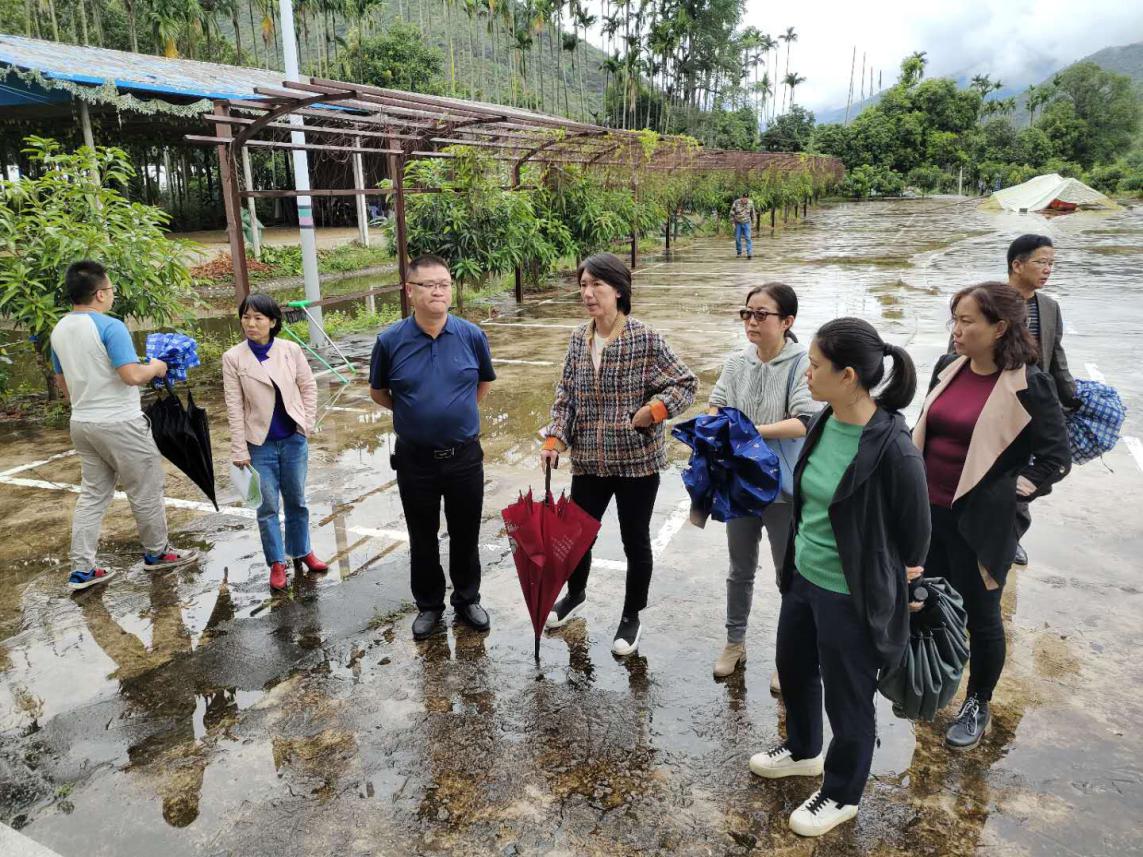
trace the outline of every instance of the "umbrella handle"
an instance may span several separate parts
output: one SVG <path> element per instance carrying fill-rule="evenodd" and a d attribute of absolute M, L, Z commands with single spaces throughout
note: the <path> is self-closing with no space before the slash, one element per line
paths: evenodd
<path fill-rule="evenodd" d="M 545 502 L 546 502 L 551 493 L 551 478 L 552 466 L 551 461 L 549 458 L 545 463 Z"/>

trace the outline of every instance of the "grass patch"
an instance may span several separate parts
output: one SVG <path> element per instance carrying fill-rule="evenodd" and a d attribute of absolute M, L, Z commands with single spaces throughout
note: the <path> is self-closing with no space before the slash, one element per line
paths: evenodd
<path fill-rule="evenodd" d="M 386 613 L 382 613 L 375 609 L 374 614 L 369 621 L 367 625 L 368 630 L 375 631 L 393 625 L 402 618 L 412 613 L 415 609 L 415 605 L 407 601 L 403 601 L 400 606 Z"/>
<path fill-rule="evenodd" d="M 367 247 L 355 241 L 332 248 L 325 248 L 317 250 L 319 274 L 336 274 L 349 273 L 395 263 L 386 246 L 371 245 Z M 261 260 L 257 262 L 248 257 L 250 282 L 256 283 L 283 278 L 303 276 L 302 254 L 300 246 L 287 245 L 279 247 L 267 246 L 262 248 Z M 220 287 L 233 282 L 229 256 L 221 256 L 211 262 L 197 267 L 193 272 L 195 287 Z"/>
<path fill-rule="evenodd" d="M 365 305 L 353 309 L 344 311 L 327 311 L 323 313 L 323 327 L 331 338 L 336 340 L 348 335 L 369 332 L 376 332 L 401 317 L 399 305 L 385 305 L 370 313 Z M 284 327 L 303 341 L 308 341 L 309 331 L 307 318 L 299 321 L 286 323 Z"/>

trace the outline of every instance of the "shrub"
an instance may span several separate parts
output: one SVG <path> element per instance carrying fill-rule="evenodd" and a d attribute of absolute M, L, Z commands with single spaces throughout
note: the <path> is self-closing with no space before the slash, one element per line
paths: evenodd
<path fill-rule="evenodd" d="M 118 148 L 84 148 L 65 154 L 54 140 L 29 136 L 24 151 L 39 173 L 16 181 L 0 181 L 0 314 L 33 338 L 50 397 L 55 395 L 48 356 L 50 331 L 70 306 L 64 291 L 64 272 L 73 261 L 94 257 L 106 266 L 117 289 L 113 313 L 123 317 L 144 318 L 159 327 L 185 315 L 183 299 L 190 299 L 191 279 L 185 260 L 189 245 L 166 238 L 163 229 L 170 217 L 160 209 L 128 201 L 124 192 L 135 172 L 126 153 Z"/>

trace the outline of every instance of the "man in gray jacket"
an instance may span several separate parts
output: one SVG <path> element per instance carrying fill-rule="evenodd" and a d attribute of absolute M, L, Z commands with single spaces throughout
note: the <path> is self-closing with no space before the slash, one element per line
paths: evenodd
<path fill-rule="evenodd" d="M 1062 314 L 1058 302 L 1040 291 L 1046 284 L 1054 267 L 1054 249 L 1051 239 L 1046 235 L 1024 234 L 1010 244 L 1007 254 L 1008 282 L 1026 299 L 1028 312 L 1028 326 L 1040 349 L 1039 367 L 1054 379 L 1059 400 L 1064 409 L 1076 408 L 1075 381 L 1070 373 L 1062 344 L 1063 328 Z M 1027 503 L 1019 503 L 1017 513 L 1017 520 L 1021 535 L 1030 527 L 1031 521 Z M 1018 545 L 1015 564 L 1026 565 L 1028 560 L 1025 550 Z"/>

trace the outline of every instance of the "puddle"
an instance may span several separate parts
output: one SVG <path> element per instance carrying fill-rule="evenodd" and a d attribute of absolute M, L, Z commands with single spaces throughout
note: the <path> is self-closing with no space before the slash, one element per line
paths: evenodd
<path fill-rule="evenodd" d="M 785 823 L 812 783 L 759 781 L 746 770 L 749 756 L 781 739 L 784 709 L 768 692 L 778 605 L 768 561 L 762 560 L 748 640 L 751 656 L 746 673 L 716 684 L 709 669 L 724 640 L 725 544 L 720 527 L 678 529 L 658 556 L 640 655 L 621 663 L 609 653 L 623 587 L 622 553 L 613 511 L 604 521 L 584 619 L 542 639 L 539 665 L 498 511 L 540 478 L 535 452 L 569 336 L 581 319 L 574 288 L 562 283 L 518 307 L 508 298 L 475 314 L 489 335 L 499 377 L 483 408 L 486 492 L 480 541 L 491 633 L 482 637 L 457 626 L 421 645 L 411 641 L 407 543 L 390 460 L 392 421 L 370 403 L 363 376 L 346 385 L 319 378 L 320 427 L 311 444 L 309 495 L 315 548 L 332 563 L 325 576 L 294 579 L 285 595 L 270 598 L 255 527 L 220 482 L 222 514 L 204 510 L 198 490 L 172 471 L 167 481 L 173 539 L 204 550 L 198 566 L 151 578 L 140 567 L 134 526 L 124 502 L 111 505 L 99 558 L 121 574 L 107 588 L 73 598 L 64 591 L 70 515 L 79 472 L 65 431 L 0 425 L 0 514 L 5 522 L 5 571 L 0 576 L 0 819 L 65 854 L 338 853 L 464 854 L 809 853 Z M 1010 659 L 996 697 L 994 733 L 974 753 L 952 756 L 942 746 L 949 715 L 914 728 L 878 703 L 880 746 L 858 821 L 818 844 L 822 854 L 1126 854 L 1143 849 L 1134 819 L 1143 811 L 1142 673 L 1132 654 L 1143 644 L 1143 604 L 1136 571 L 1143 538 L 1134 510 L 1143 502 L 1143 472 L 1123 447 L 1074 473 L 1036 508 L 1027 546 L 1033 559 L 1005 591 Z M 749 287 L 774 278 L 795 286 L 802 304 L 794 331 L 806 342 L 818 325 L 838 315 L 864 316 L 913 354 L 923 379 L 944 347 L 948 295 L 968 283 L 1002 276 L 1006 242 L 1023 231 L 1046 231 L 1056 239 L 1061 266 L 1050 282 L 1070 326 L 1065 341 L 1076 374 L 1097 366 L 1129 403 L 1127 434 L 1143 432 L 1143 383 L 1128 356 L 1143 327 L 1129 252 L 1143 240 L 1143 211 L 1121 212 L 1115 219 L 993 214 L 939 200 L 826 205 L 787 229 L 759 231 L 752 262 L 734 259 L 730 240 L 701 239 L 644 257 L 635 276 L 634 313 L 663 332 L 709 390 L 728 352 L 745 344 L 736 310 Z M 686 454 L 674 444 L 651 527 L 661 533 L 685 498 L 677 472 Z M 203 377 L 195 396 L 217 422 L 223 410 L 218 384 Z M 341 346 L 364 369 L 374 337 L 359 334 Z M 215 461 L 226 461 L 225 429 L 214 431 Z M 219 319 L 218 334 L 237 335 L 230 320 Z M 552 488 L 567 489 L 569 475 L 560 470 Z"/>

